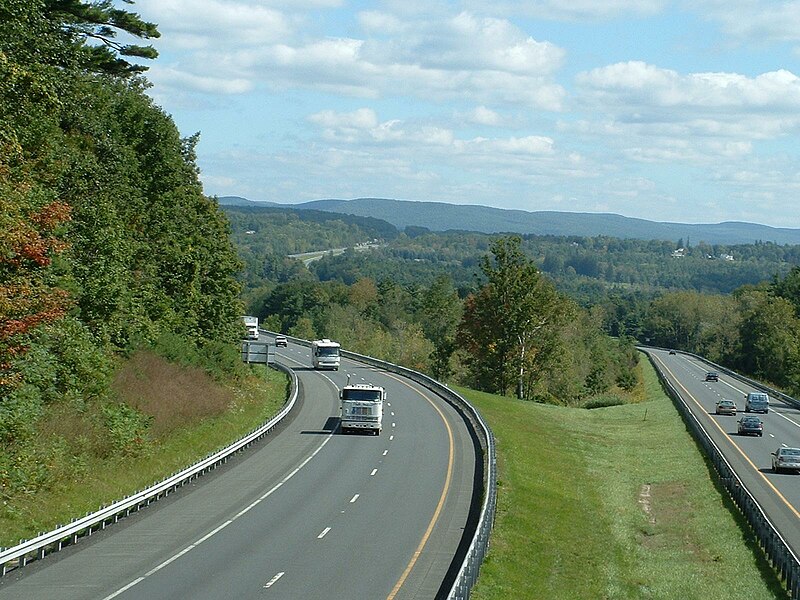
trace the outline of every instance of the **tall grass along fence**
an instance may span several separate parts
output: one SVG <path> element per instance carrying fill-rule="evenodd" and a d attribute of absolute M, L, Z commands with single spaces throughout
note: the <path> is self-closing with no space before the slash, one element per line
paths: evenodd
<path fill-rule="evenodd" d="M 95 512 L 74 520 L 70 523 L 9 548 L 0 548 L 0 576 L 5 576 L 9 571 L 26 566 L 31 561 L 44 558 L 48 554 L 60 550 L 65 546 L 77 543 L 82 538 L 89 536 L 126 516 L 143 508 L 223 464 L 235 454 L 247 448 L 267 434 L 291 411 L 295 404 L 298 392 L 298 381 L 295 373 L 283 365 L 276 365 L 289 374 L 291 381 L 291 389 L 288 399 L 278 414 L 267 422 L 228 446 L 212 454 L 181 471 L 141 491 L 137 492 L 110 505 L 101 507 Z"/>
<path fill-rule="evenodd" d="M 670 395 L 692 434 L 704 450 L 719 475 L 721 485 L 725 488 L 750 525 L 762 549 L 782 579 L 793 600 L 800 600 L 800 561 L 731 466 L 679 392 L 666 377 L 658 367 L 650 352 L 654 348 L 638 347 L 647 355 L 657 372 L 660 380 Z M 800 406 L 800 402 L 768 387 L 708 361 L 694 354 L 682 353 L 700 360 L 716 369 L 783 400 L 794 406 Z"/>

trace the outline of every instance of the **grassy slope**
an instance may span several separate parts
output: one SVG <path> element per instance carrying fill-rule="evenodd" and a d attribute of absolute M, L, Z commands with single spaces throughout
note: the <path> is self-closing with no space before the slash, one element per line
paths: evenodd
<path fill-rule="evenodd" d="M 15 497 L 0 509 L 0 546 L 10 546 L 59 525 L 150 485 L 178 471 L 230 443 L 276 414 L 286 399 L 286 377 L 283 373 L 261 367 L 235 391 L 220 386 L 207 377 L 199 377 L 190 370 L 172 366 L 165 368 L 163 364 L 136 364 L 150 390 L 161 390 L 160 395 L 149 399 L 165 404 L 167 399 L 188 425 L 170 427 L 170 431 L 157 439 L 148 455 L 137 457 L 116 457 L 109 460 L 96 459 L 81 470 L 86 474 L 72 482 L 36 492 L 34 497 Z M 185 403 L 174 403 L 168 394 L 175 394 L 174 381 L 181 371 L 192 374 L 192 393 L 195 398 L 204 396 L 230 399 L 225 412 L 212 416 L 187 414 Z M 170 415 L 157 415 L 156 422 L 169 419 Z"/>
<path fill-rule="evenodd" d="M 472 599 L 477 600 L 517 598 L 575 599 L 780 598 L 787 597 L 739 519 L 735 508 L 714 485 L 712 474 L 669 399 L 665 397 L 648 362 L 643 365 L 647 401 L 590 411 L 532 404 L 466 390 L 460 390 L 481 410 L 497 437 L 500 480 L 497 517 L 490 550 Z"/>

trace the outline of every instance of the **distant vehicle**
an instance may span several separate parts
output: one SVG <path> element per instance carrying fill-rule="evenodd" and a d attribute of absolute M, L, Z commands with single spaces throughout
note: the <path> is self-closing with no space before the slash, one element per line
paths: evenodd
<path fill-rule="evenodd" d="M 368 431 L 375 435 L 380 435 L 382 424 L 383 405 L 386 397 L 386 393 L 383 387 L 366 384 L 346 384 L 340 392 L 341 406 L 341 430 L 343 434 L 353 430 L 361 430 Z"/>
<path fill-rule="evenodd" d="M 772 452 L 772 468 L 775 473 L 779 473 L 783 470 L 800 472 L 800 448 L 784 447 L 780 447 L 774 452 Z"/>
<path fill-rule="evenodd" d="M 312 363 L 314 369 L 327 369 L 338 370 L 340 365 L 340 344 L 329 339 L 325 338 L 320 340 L 316 340 L 312 342 Z"/>
<path fill-rule="evenodd" d="M 259 322 L 258 317 L 254 316 L 242 316 L 247 331 L 246 335 L 248 339 L 252 339 L 256 340 L 259 338 L 258 327 Z"/>
<path fill-rule="evenodd" d="M 716 406 L 715 413 L 718 415 L 728 414 L 731 415 L 737 415 L 737 409 L 736 405 L 734 401 L 729 399 L 721 399 L 716 402 Z"/>
<path fill-rule="evenodd" d="M 745 398 L 745 412 L 758 412 L 766 414 L 769 412 L 769 398 L 768 394 L 761 392 L 749 392 Z"/>
<path fill-rule="evenodd" d="M 718 373 L 714 372 L 707 372 L 705 377 L 705 381 L 711 381 L 718 382 L 719 378 Z"/>
<path fill-rule="evenodd" d="M 676 351 L 674 350 L 670 350 L 669 353 L 669 355 L 676 355 Z"/>
<path fill-rule="evenodd" d="M 763 436 L 763 423 L 759 417 L 753 416 L 743 416 L 738 422 L 738 435 L 752 435 Z"/>
<path fill-rule="evenodd" d="M 277 335 L 275 338 L 275 346 L 278 347 L 288 347 L 288 341 L 285 335 Z"/>

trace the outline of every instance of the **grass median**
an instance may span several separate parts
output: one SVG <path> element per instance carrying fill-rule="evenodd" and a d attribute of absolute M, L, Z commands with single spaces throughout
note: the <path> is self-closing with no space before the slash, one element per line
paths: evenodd
<path fill-rule="evenodd" d="M 649 362 L 642 361 L 645 399 L 640 403 L 590 410 L 541 405 L 465 390 L 459 390 L 483 413 L 497 438 L 499 476 L 497 516 L 491 540 L 491 548 L 471 598 L 475 600 L 506 599 L 590 600 L 601 599 L 657 599 L 788 598 L 735 507 L 715 483 L 713 474 L 669 399 L 665 395 Z"/>

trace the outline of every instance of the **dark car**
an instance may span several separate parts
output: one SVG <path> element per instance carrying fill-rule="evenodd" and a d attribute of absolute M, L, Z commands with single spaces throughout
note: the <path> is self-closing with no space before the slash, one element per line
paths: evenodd
<path fill-rule="evenodd" d="M 671 355 L 676 355 L 676 351 L 674 350 L 670 350 L 669 353 Z"/>
<path fill-rule="evenodd" d="M 716 382 L 720 380 L 719 379 L 718 373 L 714 372 L 707 372 L 705 377 L 705 381 L 712 381 Z"/>
<path fill-rule="evenodd" d="M 754 435 L 763 436 L 763 423 L 759 417 L 753 416 L 743 416 L 738 422 L 738 435 Z"/>

